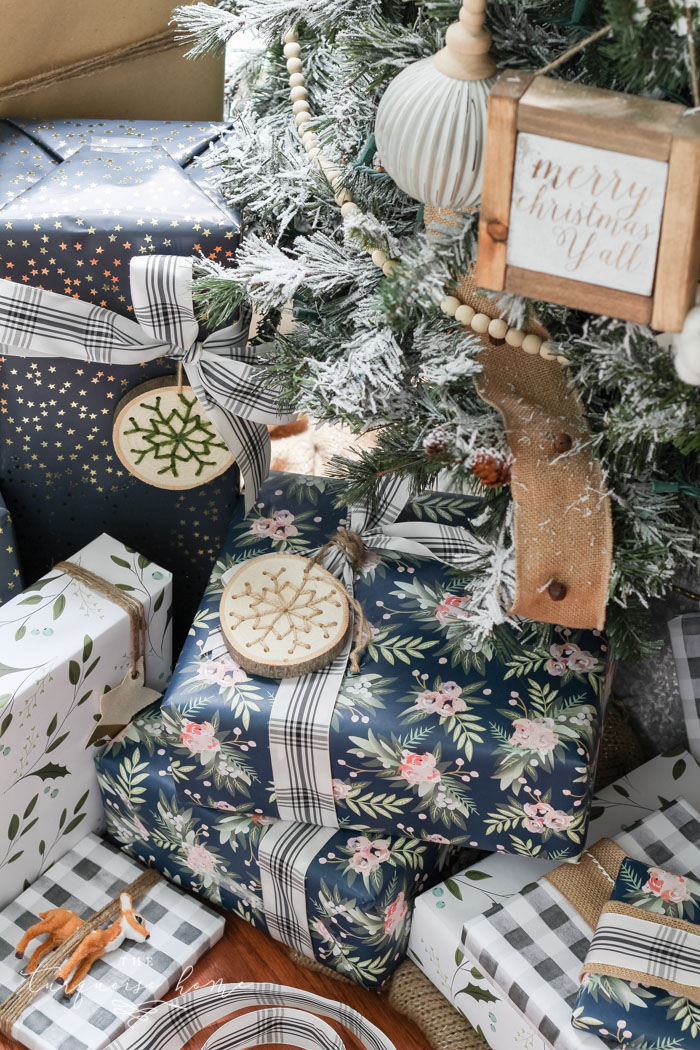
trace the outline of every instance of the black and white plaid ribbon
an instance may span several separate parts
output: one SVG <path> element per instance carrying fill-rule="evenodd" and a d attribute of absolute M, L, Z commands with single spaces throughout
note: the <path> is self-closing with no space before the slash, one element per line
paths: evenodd
<path fill-rule="evenodd" d="M 342 1025 L 355 1036 L 363 1050 L 396 1050 L 395 1046 L 381 1030 L 348 1005 L 297 989 L 273 984 L 241 983 L 196 988 L 156 1007 L 136 1020 L 127 1032 L 108 1045 L 107 1050 L 181 1050 L 195 1034 L 235 1011 L 253 1007 L 255 1012 L 244 1014 L 217 1030 L 205 1044 L 203 1050 L 242 1050 L 271 1043 L 303 1047 L 313 1050 L 345 1050 L 343 1041 L 320 1017 L 327 1018 Z"/>
<path fill-rule="evenodd" d="M 133 364 L 165 357 L 181 361 L 193 391 L 237 461 L 244 481 L 246 506 L 248 510 L 269 470 L 270 446 L 267 424 L 287 421 L 294 416 L 282 416 L 276 410 L 276 392 L 261 379 L 261 369 L 253 363 L 253 353 L 247 345 L 248 326 L 245 314 L 234 324 L 211 334 L 204 342 L 198 342 L 199 328 L 192 299 L 192 259 L 185 256 L 132 257 L 130 275 L 135 321 L 88 302 L 44 290 L 7 281 L 0 282 L 0 352 L 7 355 L 35 357 L 61 357 L 108 364 Z"/>
<path fill-rule="evenodd" d="M 668 625 L 670 634 L 689 745 L 689 749 L 696 759 L 700 759 L 700 613 L 690 613 L 673 618 Z"/>
<path fill-rule="evenodd" d="M 619 968 L 639 974 L 638 980 L 651 985 L 656 978 L 700 991 L 700 935 L 687 929 L 661 924 L 650 919 L 640 910 L 638 916 L 604 910 L 586 956 L 586 967 L 602 966 Z"/>

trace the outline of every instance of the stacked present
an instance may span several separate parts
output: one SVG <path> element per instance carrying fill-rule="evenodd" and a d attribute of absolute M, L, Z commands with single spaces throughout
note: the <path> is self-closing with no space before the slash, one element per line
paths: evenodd
<path fill-rule="evenodd" d="M 356 508 L 338 508 L 338 488 L 331 480 L 275 474 L 262 486 L 252 512 L 234 521 L 161 707 L 139 717 L 96 762 L 111 836 L 137 858 L 267 930 L 282 941 L 368 986 L 383 984 L 405 953 L 414 898 L 450 864 L 450 844 L 557 859 L 579 857 L 585 840 L 608 665 L 604 639 L 596 632 L 504 627 L 488 646 L 477 651 L 467 644 L 468 599 L 459 571 L 445 564 L 445 543 L 455 544 L 479 506 L 473 498 L 431 494 L 408 502 L 396 486 L 371 520 L 359 521 Z M 353 592 L 367 620 L 367 642 L 357 673 L 347 667 L 349 647 L 326 669 L 282 681 L 243 670 L 227 649 L 220 618 L 221 597 L 233 572 L 274 551 L 310 557 L 343 527 L 359 531 L 366 544 Z"/>

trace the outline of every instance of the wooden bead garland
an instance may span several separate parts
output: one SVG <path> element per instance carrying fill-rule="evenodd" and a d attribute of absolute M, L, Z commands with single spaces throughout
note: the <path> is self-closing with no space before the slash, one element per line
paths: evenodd
<path fill-rule="evenodd" d="M 538 336 L 507 325 L 504 320 L 478 313 L 451 294 L 445 294 L 439 301 L 439 306 L 443 313 L 482 336 L 498 341 L 503 340 L 510 346 L 523 349 L 527 354 L 538 354 L 545 360 L 556 361 L 563 366 L 569 362 L 567 358 L 554 352 L 548 343 Z M 312 165 L 323 171 L 335 194 L 336 203 L 340 206 L 342 218 L 348 218 L 361 212 L 346 188 L 342 184 L 342 171 L 328 160 L 320 146 L 320 139 L 310 128 L 311 113 L 307 103 L 306 108 L 293 110 L 303 146 Z M 289 74 L 290 97 L 293 107 L 300 101 L 308 102 L 308 95 L 302 70 L 301 51 L 296 31 L 293 27 L 284 34 L 284 53 Z M 400 260 L 388 258 L 385 252 L 377 248 L 368 248 L 367 252 L 375 265 L 388 277 Z M 500 322 L 495 330 L 491 330 L 491 323 Z"/>

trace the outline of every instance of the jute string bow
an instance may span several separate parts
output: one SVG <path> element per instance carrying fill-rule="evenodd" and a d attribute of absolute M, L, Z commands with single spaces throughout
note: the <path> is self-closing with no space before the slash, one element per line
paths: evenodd
<path fill-rule="evenodd" d="M 11 1039 L 13 1027 L 23 1012 L 37 997 L 49 982 L 53 980 L 61 966 L 72 954 L 85 937 L 106 922 L 113 920 L 120 911 L 120 901 L 118 896 L 97 912 L 85 919 L 80 927 L 61 945 L 55 949 L 51 953 L 37 968 L 5 1001 L 0 1008 L 0 1033 Z M 140 875 L 120 892 L 126 892 L 135 900 L 152 888 L 162 878 L 155 869 L 149 869 Z"/>
<path fill-rule="evenodd" d="M 305 573 L 309 572 L 312 565 L 321 564 L 325 555 L 334 548 L 340 551 L 345 557 L 352 571 L 354 582 L 363 564 L 366 554 L 366 546 L 361 536 L 351 530 L 340 530 L 318 550 L 309 560 Z M 344 591 L 346 597 L 355 614 L 354 629 L 355 643 L 348 657 L 350 669 L 354 673 L 359 673 L 360 668 L 359 657 L 364 650 L 371 636 L 371 630 L 361 604 L 354 595 Z"/>

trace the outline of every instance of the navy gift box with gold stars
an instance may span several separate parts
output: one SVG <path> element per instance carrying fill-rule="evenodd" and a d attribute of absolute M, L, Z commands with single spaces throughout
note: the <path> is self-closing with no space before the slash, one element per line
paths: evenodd
<path fill-rule="evenodd" d="M 87 301 L 133 318 L 129 276 L 130 258 L 150 254 L 205 255 L 224 262 L 233 260 L 240 233 L 240 217 L 228 209 L 208 182 L 202 158 L 221 130 L 207 124 L 152 122 L 0 120 L 0 277 Z M 0 489 L 14 521 L 24 578 L 30 582 L 105 530 L 174 572 L 176 620 L 184 633 L 192 619 L 237 499 L 239 478 L 236 466 L 200 487 L 177 491 L 155 488 L 132 476 L 120 462 L 112 443 L 113 414 L 122 396 L 136 385 L 174 372 L 173 360 L 137 365 L 108 365 L 57 358 L 0 356 Z"/>

